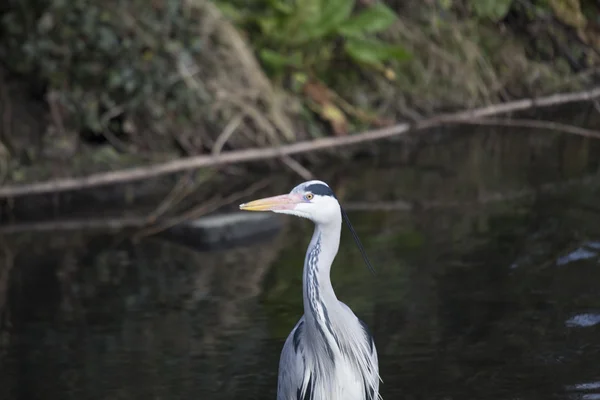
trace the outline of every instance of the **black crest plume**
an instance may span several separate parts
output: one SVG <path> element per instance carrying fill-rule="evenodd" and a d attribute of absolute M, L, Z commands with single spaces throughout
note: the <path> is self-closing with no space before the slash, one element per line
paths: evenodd
<path fill-rule="evenodd" d="M 352 235 L 354 240 L 357 245 L 366 264 L 372 274 L 375 274 L 375 271 L 358 236 L 352 225 L 348 216 L 338 199 L 335 195 L 330 187 L 326 185 L 319 183 L 315 183 L 307 186 L 305 190 L 317 195 L 330 196 L 336 199 L 340 205 L 341 213 L 344 221 L 348 227 Z"/>
<path fill-rule="evenodd" d="M 361 242 L 356 232 L 353 227 L 347 214 L 340 204 L 340 207 L 343 219 L 348 227 L 355 241 L 368 268 L 373 275 L 375 275 L 375 271 L 371 263 Z"/>

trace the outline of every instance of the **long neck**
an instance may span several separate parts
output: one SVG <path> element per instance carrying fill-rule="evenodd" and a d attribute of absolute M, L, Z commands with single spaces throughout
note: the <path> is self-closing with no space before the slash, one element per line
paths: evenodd
<path fill-rule="evenodd" d="M 336 312 L 340 306 L 333 289 L 330 277 L 331 266 L 339 248 L 341 229 L 341 217 L 339 221 L 326 225 L 317 224 L 311 241 L 306 254 L 303 275 L 303 287 L 304 313 L 306 322 L 325 338 L 331 339 L 331 335 L 335 336 L 332 330 L 330 315 Z"/>

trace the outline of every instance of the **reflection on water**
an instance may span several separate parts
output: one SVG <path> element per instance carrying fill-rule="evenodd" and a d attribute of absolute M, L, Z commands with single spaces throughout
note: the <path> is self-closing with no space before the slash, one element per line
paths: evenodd
<path fill-rule="evenodd" d="M 600 324 L 600 313 L 594 314 L 586 313 L 588 314 L 580 314 L 573 317 L 566 321 L 566 325 L 570 327 L 590 327 L 595 325 Z"/>
<path fill-rule="evenodd" d="M 591 242 L 587 243 L 584 243 L 583 246 L 564 256 L 559 258 L 556 263 L 559 265 L 564 265 L 577 260 L 590 259 L 597 258 L 600 251 L 600 243 L 596 242 Z"/>
<path fill-rule="evenodd" d="M 383 399 L 600 399 L 600 226 L 598 150 L 590 141 L 574 138 L 481 134 L 461 136 L 382 153 L 377 162 L 367 161 L 324 177 L 335 185 L 343 201 L 411 203 L 411 207 L 356 211 L 349 214 L 379 274 L 371 278 L 346 231 L 331 275 L 336 292 L 372 329 L 379 349 Z M 3 399 L 274 399 L 279 353 L 287 335 L 302 313 L 301 265 L 312 228 L 308 222 L 289 218 L 279 237 L 255 246 L 206 253 L 151 237 L 134 243 L 121 234 L 109 237 L 78 234 L 20 234 L 0 239 L 0 308 L 1 312 L 0 379 Z M 585 182 L 564 189 L 535 191 L 535 187 L 585 177 Z M 265 195 L 292 188 L 296 179 L 263 190 Z M 530 195 L 502 197 L 502 193 L 520 193 L 526 189 Z"/>
<path fill-rule="evenodd" d="M 587 382 L 589 383 L 584 383 L 572 385 L 567 388 L 572 393 L 570 397 L 571 399 L 588 400 L 596 400 L 600 399 L 600 382 Z"/>

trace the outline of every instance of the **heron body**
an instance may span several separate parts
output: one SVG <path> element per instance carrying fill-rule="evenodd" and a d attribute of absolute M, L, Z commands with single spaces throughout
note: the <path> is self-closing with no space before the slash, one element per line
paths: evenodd
<path fill-rule="evenodd" d="M 303 295 L 304 313 L 286 340 L 280 357 L 277 395 L 277 400 L 380 400 L 378 358 L 374 341 L 366 326 L 352 311 L 349 307 L 337 299 L 330 280 L 330 269 L 339 248 L 343 211 L 329 186 L 321 181 L 308 181 L 297 186 L 287 195 L 277 196 L 243 204 L 239 208 L 254 211 L 270 211 L 294 215 L 312 220 L 315 224 L 315 229 L 304 260 L 303 279 Z"/>

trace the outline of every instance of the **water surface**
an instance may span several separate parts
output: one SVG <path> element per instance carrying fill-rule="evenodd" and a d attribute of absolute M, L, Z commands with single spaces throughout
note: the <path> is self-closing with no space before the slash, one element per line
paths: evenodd
<path fill-rule="evenodd" d="M 376 156 L 357 163 L 325 167 L 321 176 L 333 185 L 344 202 L 378 273 L 370 276 L 347 230 L 343 231 L 342 245 L 331 274 L 336 292 L 372 329 L 380 357 L 383 399 L 600 399 L 600 177 L 598 144 L 586 139 L 513 130 L 469 133 L 374 148 Z M 125 234 L 104 235 L 81 232 L 26 233 L 2 237 L 0 384 L 3 400 L 132 399 L 275 399 L 279 353 L 286 337 L 302 313 L 301 284 L 302 259 L 313 229 L 309 222 L 284 216 L 285 227 L 275 238 L 250 246 L 206 253 L 154 237 L 131 242 Z M 297 178 L 281 178 L 255 196 L 287 192 L 298 182 Z"/>

